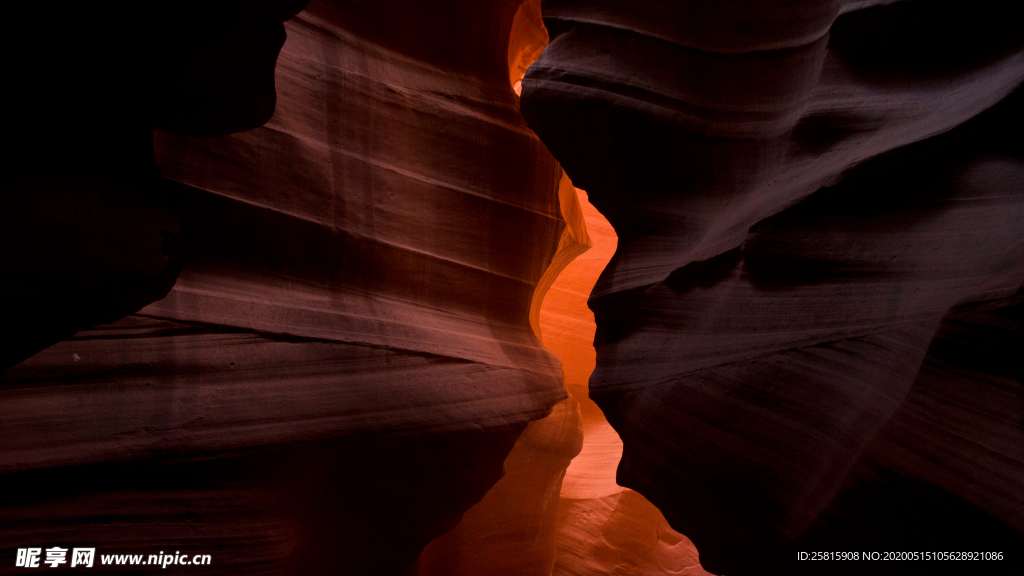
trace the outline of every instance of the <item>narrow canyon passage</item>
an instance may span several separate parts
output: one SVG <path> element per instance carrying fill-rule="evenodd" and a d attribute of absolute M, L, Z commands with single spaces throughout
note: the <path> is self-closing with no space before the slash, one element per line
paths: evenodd
<path fill-rule="evenodd" d="M 566 388 L 579 407 L 583 439 L 581 451 L 571 462 L 562 481 L 555 539 L 556 559 L 553 574 L 557 576 L 598 576 L 610 574 L 658 575 L 662 574 L 707 575 L 700 565 L 697 551 L 691 541 L 671 528 L 658 509 L 637 492 L 617 485 L 615 475 L 622 453 L 622 442 L 599 408 L 589 397 L 589 379 L 596 362 L 593 339 L 596 328 L 592 311 L 587 306 L 587 300 L 599 276 L 614 254 L 617 240 L 612 226 L 589 201 L 584 191 L 576 189 L 592 247 L 574 260 L 560 274 L 544 299 L 540 316 L 542 342 L 561 359 Z"/>
<path fill-rule="evenodd" d="M 683 574 L 689 576 L 708 575 L 699 565 L 698 553 L 691 541 L 671 528 L 658 509 L 637 492 L 619 486 L 614 479 L 622 450 L 621 440 L 588 394 L 588 381 L 596 363 L 593 339 L 596 327 L 586 299 L 616 249 L 616 234 L 606 219 L 590 204 L 584 191 L 574 188 L 565 176 L 561 188 L 564 216 L 591 247 L 567 264 L 545 293 L 540 307 L 538 327 L 543 344 L 561 360 L 565 386 L 570 395 L 548 417 L 529 424 L 505 462 L 505 476 L 465 515 L 457 528 L 429 544 L 420 558 L 417 575 L 456 575 L 578 576 Z"/>
<path fill-rule="evenodd" d="M 418 562 L 418 575 L 600 576 L 622 574 L 653 576 L 664 574 L 705 575 L 692 542 L 672 529 L 657 508 L 638 493 L 617 485 L 615 478 L 623 444 L 597 405 L 589 397 L 589 378 L 596 365 L 594 316 L 586 301 L 615 252 L 617 237 L 610 223 L 588 200 L 586 192 L 575 187 L 564 173 L 558 191 L 562 215 L 566 222 L 558 250 L 535 295 L 530 320 L 543 345 L 560 359 L 564 386 L 570 395 L 545 418 L 529 424 L 505 462 L 505 476 L 466 514 L 457 528 L 428 545 Z M 509 45 L 510 83 L 518 95 L 523 75 L 547 44 L 547 33 L 540 18 L 540 0 L 527 0 L 516 13 Z"/>
<path fill-rule="evenodd" d="M 95 546 L 96 573 L 152 573 L 156 563 L 108 561 L 174 553 L 213 561 L 166 572 L 201 576 L 830 576 L 1024 573 L 1024 146 L 1024 40 L 1012 3 L 994 0 L 280 0 L 85 4 L 61 1 L 13 4 L 8 169 L 0 205 L 0 325 L 6 336 L 0 363 L 0 575 L 29 573 L 52 553 Z M 932 559 L 869 560 L 869 553 L 931 553 Z M 804 562 L 814 550 L 847 555 Z"/>

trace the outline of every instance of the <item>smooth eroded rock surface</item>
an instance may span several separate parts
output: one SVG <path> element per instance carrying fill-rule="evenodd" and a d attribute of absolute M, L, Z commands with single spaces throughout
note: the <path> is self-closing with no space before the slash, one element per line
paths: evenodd
<path fill-rule="evenodd" d="M 509 79 L 509 37 L 519 2 L 472 2 L 425 6 L 412 2 L 316 2 L 287 24 L 288 39 L 277 62 L 277 110 L 267 126 L 241 134 L 204 138 L 163 133 L 155 138 L 155 156 L 167 182 L 166 204 L 180 226 L 181 274 L 166 297 L 116 322 L 83 330 L 0 375 L 0 472 L 22 491 L 3 501 L 3 542 L 22 547 L 44 542 L 89 542 L 110 553 L 155 553 L 170 546 L 214 555 L 209 573 L 398 574 L 408 571 L 427 542 L 448 530 L 502 475 L 502 463 L 527 423 L 545 417 L 565 396 L 556 359 L 542 347 L 529 322 L 535 293 L 555 255 L 565 227 L 557 194 L 563 171 L 523 121 Z"/>
<path fill-rule="evenodd" d="M 542 6 L 552 42 L 523 80 L 523 113 L 572 178 L 610 220 L 619 236 L 619 249 L 590 297 L 597 321 L 597 365 L 590 392 L 625 442 L 618 481 L 648 497 L 676 529 L 695 541 L 703 567 L 721 574 L 765 574 L 795 569 L 791 554 L 805 537 L 832 548 L 850 543 L 844 521 L 870 535 L 890 525 L 927 532 L 932 515 L 865 507 L 856 520 L 836 510 L 880 455 L 901 446 L 900 466 L 870 482 L 872 499 L 940 490 L 951 496 L 930 501 L 951 517 L 973 509 L 943 543 L 989 538 L 1010 550 L 1021 538 L 1016 496 L 997 491 L 1003 477 L 1020 486 L 1020 456 L 1013 447 L 1021 428 L 1020 413 L 997 394 L 977 399 L 985 407 L 944 403 L 945 416 L 970 438 L 985 438 L 984 490 L 962 473 L 936 471 L 972 454 L 949 434 L 923 434 L 904 422 L 920 388 L 933 386 L 926 357 L 951 306 L 1007 297 L 1024 282 L 1024 160 L 1019 143 L 1020 82 L 1024 79 L 1024 40 L 1003 5 L 995 2 L 726 3 L 549 1 Z M 992 427 L 990 410 L 1006 425 Z M 1007 561 L 992 570 L 1015 569 Z"/>

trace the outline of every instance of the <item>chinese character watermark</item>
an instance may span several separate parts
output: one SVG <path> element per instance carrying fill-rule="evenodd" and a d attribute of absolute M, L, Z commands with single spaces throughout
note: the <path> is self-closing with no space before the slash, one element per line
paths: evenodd
<path fill-rule="evenodd" d="M 95 556 L 95 548 L 74 548 L 72 554 L 71 567 L 75 567 L 81 565 L 92 568 Z"/>
<path fill-rule="evenodd" d="M 20 548 L 17 550 L 16 567 L 34 568 L 39 566 L 40 555 L 42 550 L 41 548 Z"/>

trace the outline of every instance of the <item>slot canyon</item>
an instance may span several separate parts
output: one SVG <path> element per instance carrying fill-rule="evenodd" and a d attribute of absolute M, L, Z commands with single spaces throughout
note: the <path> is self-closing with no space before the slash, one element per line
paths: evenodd
<path fill-rule="evenodd" d="M 1024 573 L 1024 33 L 1012 3 L 986 0 L 255 0 L 76 3 L 60 1 L 11 7 L 7 184 L 0 201 L 0 283 L 5 317 L 0 380 L 0 575 L 84 569 L 103 574 L 438 576 L 724 576 Z M 86 568 L 77 549 L 95 550 Z"/>

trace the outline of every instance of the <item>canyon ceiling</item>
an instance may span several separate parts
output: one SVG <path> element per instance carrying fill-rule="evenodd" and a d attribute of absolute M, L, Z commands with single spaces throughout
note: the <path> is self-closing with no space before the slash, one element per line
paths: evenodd
<path fill-rule="evenodd" d="M 195 574 L 487 576 L 914 574 L 955 567 L 963 573 L 1017 574 L 1024 570 L 1024 35 L 1011 3 L 988 0 L 440 0 L 235 0 L 213 3 L 186 1 L 18 4 L 11 11 L 9 152 L 0 215 L 0 277 L 5 335 L 0 364 L 0 574 L 17 573 L 16 549 L 95 546 L 98 554 L 210 553 L 210 565 L 171 568 Z M 1001 552 L 1001 559 L 975 562 L 803 562 L 800 552 Z M 97 572 L 144 573 L 154 566 L 96 566 Z"/>

